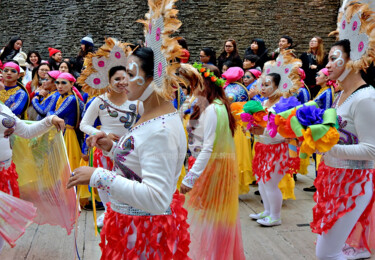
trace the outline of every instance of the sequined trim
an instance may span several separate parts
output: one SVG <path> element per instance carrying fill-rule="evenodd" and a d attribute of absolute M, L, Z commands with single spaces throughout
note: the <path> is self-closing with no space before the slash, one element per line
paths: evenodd
<path fill-rule="evenodd" d="M 184 179 L 183 180 L 184 184 L 190 187 L 191 188 L 193 187 L 196 181 L 199 177 L 199 175 L 197 175 L 191 172 L 188 172 Z"/>
<path fill-rule="evenodd" d="M 111 209 L 121 214 L 136 216 L 155 216 L 155 215 L 133 207 L 129 205 L 120 203 L 115 200 L 111 198 L 110 200 L 111 202 Z M 156 215 L 171 215 L 172 213 L 170 208 L 169 206 L 165 213 L 159 214 Z"/>
<path fill-rule="evenodd" d="M 165 119 L 165 118 L 173 116 L 178 115 L 178 112 L 177 111 L 172 113 L 167 114 L 157 117 L 154 118 L 144 122 L 136 126 L 131 129 L 130 129 L 129 133 L 130 133 L 143 126 L 153 122 L 160 119 Z"/>
<path fill-rule="evenodd" d="M 94 187 L 108 192 L 109 194 L 110 192 L 110 186 L 114 181 L 117 176 L 118 175 L 114 172 L 110 171 L 106 171 L 102 169 L 99 169 L 96 178 Z"/>
<path fill-rule="evenodd" d="M 326 165 L 333 168 L 352 169 L 373 169 L 375 165 L 374 161 L 358 160 L 346 160 L 334 157 L 327 155 L 324 156 L 324 161 Z"/>
<path fill-rule="evenodd" d="M 346 126 L 347 125 L 347 121 L 342 119 L 342 117 L 341 116 L 337 116 L 338 120 L 339 127 L 338 131 L 341 133 L 338 144 L 345 145 L 359 144 L 359 140 L 357 136 L 354 134 L 344 129 Z M 345 136 L 342 136 L 343 135 Z"/>

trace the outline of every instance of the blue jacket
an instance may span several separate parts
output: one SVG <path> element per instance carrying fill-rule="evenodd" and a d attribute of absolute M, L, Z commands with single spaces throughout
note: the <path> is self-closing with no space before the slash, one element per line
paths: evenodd
<path fill-rule="evenodd" d="M 19 117 L 21 117 L 23 112 L 26 110 L 28 103 L 29 99 L 27 91 L 21 87 L 17 85 L 15 86 L 9 87 L 5 87 L 5 90 L 8 91 L 15 88 L 19 87 L 15 94 L 11 95 L 4 103 L 5 105 L 9 107 L 14 114 Z"/>
<path fill-rule="evenodd" d="M 51 111 L 56 105 L 56 103 L 60 95 L 57 91 L 53 91 L 55 92 L 51 92 L 46 98 L 39 99 L 38 96 L 35 96 L 32 100 L 32 104 L 34 108 L 37 112 L 38 114 L 38 118 L 36 119 L 40 120 L 46 117 L 47 113 Z"/>

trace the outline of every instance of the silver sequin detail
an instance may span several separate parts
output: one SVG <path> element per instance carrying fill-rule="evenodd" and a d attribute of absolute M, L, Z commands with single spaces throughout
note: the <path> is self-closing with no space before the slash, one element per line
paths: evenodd
<path fill-rule="evenodd" d="M 374 161 L 360 160 L 349 160 L 341 159 L 326 155 L 325 157 L 324 155 L 324 161 L 327 166 L 335 168 L 352 169 L 373 169 L 375 165 L 374 166 Z"/>
<path fill-rule="evenodd" d="M 139 209 L 138 209 L 126 204 L 120 203 L 111 198 L 111 209 L 121 214 L 135 216 L 155 216 L 155 214 L 152 214 Z M 169 206 L 165 213 L 161 214 L 156 214 L 159 215 L 171 215 L 172 213 L 170 208 Z"/>

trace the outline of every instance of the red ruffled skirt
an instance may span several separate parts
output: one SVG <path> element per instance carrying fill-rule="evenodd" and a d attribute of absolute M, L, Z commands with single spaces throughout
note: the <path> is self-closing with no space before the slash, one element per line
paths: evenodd
<path fill-rule="evenodd" d="M 373 175 L 373 182 L 375 187 L 375 169 L 348 169 L 334 168 L 327 166 L 323 162 L 319 165 L 317 178 L 315 179 L 314 184 L 317 190 L 314 196 L 314 200 L 317 204 L 313 207 L 313 221 L 310 225 L 313 232 L 319 234 L 325 233 L 333 227 L 337 220 L 352 210 L 357 206 L 355 202 L 356 198 L 365 194 L 364 187 L 367 182 L 370 181 L 370 176 Z M 375 200 L 375 191 L 371 200 L 367 207 L 359 219 L 348 239 L 350 241 L 354 230 L 358 229 L 357 225 L 360 225 L 364 231 L 369 224 L 371 218 L 371 214 Z M 359 193 L 353 194 L 353 188 L 359 184 L 361 189 Z M 364 233 L 362 238 L 366 248 L 369 248 Z"/>
<path fill-rule="evenodd" d="M 253 168 L 253 172 L 257 177 L 257 183 L 261 180 L 265 183 L 271 179 L 270 175 L 274 172 L 277 165 L 280 165 L 280 170 L 279 168 L 278 174 L 285 175 L 283 174 L 289 173 L 290 174 L 297 173 L 299 168 L 300 162 L 300 158 L 289 158 L 289 148 L 287 143 L 273 144 L 264 144 L 257 142 L 255 145 L 255 155 L 252 166 Z"/>
<path fill-rule="evenodd" d="M 0 173 L 0 191 L 5 192 L 3 193 L 11 194 L 16 197 L 19 198 L 20 196 L 19 187 L 17 179 L 18 179 L 18 175 L 16 171 L 16 167 L 14 163 L 12 162 L 10 166 L 6 169 L 3 169 Z"/>
<path fill-rule="evenodd" d="M 112 170 L 113 168 L 113 162 L 110 157 L 104 156 L 102 150 L 97 148 L 94 153 L 93 160 L 93 167 L 97 168 L 99 167 L 104 168 L 108 170 Z M 105 166 L 103 163 L 104 161 L 106 164 Z"/>
<path fill-rule="evenodd" d="M 189 250 L 190 238 L 187 221 L 187 211 L 183 208 L 184 196 L 176 192 L 173 196 L 171 207 L 172 215 L 142 216 L 134 216 L 121 214 L 112 210 L 109 202 L 104 221 L 104 226 L 101 232 L 101 241 L 100 246 L 102 250 L 102 260 L 135 259 L 176 259 L 180 260 L 189 259 L 187 255 Z M 129 240 L 130 235 L 135 237 L 134 241 Z"/>

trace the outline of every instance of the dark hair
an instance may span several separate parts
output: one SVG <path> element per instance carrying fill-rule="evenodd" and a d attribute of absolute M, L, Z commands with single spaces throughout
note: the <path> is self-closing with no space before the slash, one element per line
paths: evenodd
<path fill-rule="evenodd" d="M 290 36 L 286 35 L 284 35 L 279 38 L 281 39 L 282 38 L 286 39 L 289 44 L 291 44 L 292 47 L 293 43 L 293 40 Z"/>
<path fill-rule="evenodd" d="M 85 58 L 87 54 L 91 52 L 94 52 L 94 46 L 87 43 L 83 44 L 85 46 L 85 48 L 83 51 L 81 47 L 80 50 L 78 54 L 77 58 L 80 57 L 84 58 L 84 56 Z"/>
<path fill-rule="evenodd" d="M 335 46 L 341 46 L 346 54 L 347 54 L 349 58 L 350 56 L 350 50 L 351 52 L 350 41 L 348 39 L 345 39 L 338 41 L 334 43 L 331 47 L 331 48 Z"/>
<path fill-rule="evenodd" d="M 38 51 L 33 51 L 35 50 L 31 51 L 28 52 L 26 62 L 31 65 L 32 65 L 32 62 L 30 61 L 30 57 L 33 53 L 34 54 L 37 56 L 38 60 L 37 65 L 40 65 L 42 61 L 41 56 Z"/>
<path fill-rule="evenodd" d="M 229 68 L 236 66 L 236 64 L 234 64 L 234 62 L 230 60 L 228 60 L 222 64 L 224 65 L 222 66 L 227 66 Z"/>
<path fill-rule="evenodd" d="M 234 136 L 236 125 L 235 119 L 231 112 L 230 107 L 230 103 L 226 96 L 223 88 L 218 86 L 208 77 L 203 77 L 204 83 L 204 89 L 199 94 L 207 99 L 198 98 L 197 102 L 194 106 L 193 111 L 190 118 L 189 123 L 194 129 L 200 116 L 208 106 L 213 103 L 215 99 L 219 99 L 225 106 L 227 111 L 230 130 L 231 130 L 232 136 Z M 214 72 L 215 76 L 219 77 L 220 73 L 219 69 L 215 66 L 211 65 L 206 65 L 206 64 L 202 66 L 206 68 L 213 72 Z"/>
<path fill-rule="evenodd" d="M 3 51 L 0 56 L 0 60 L 2 61 L 6 60 L 5 59 L 11 52 L 13 50 L 15 51 L 14 56 L 9 59 L 9 60 L 13 59 L 13 57 L 20 51 L 18 50 L 14 50 L 14 44 L 19 40 L 21 40 L 22 41 L 20 37 L 18 36 L 11 38 L 7 45 L 5 46 Z"/>
<path fill-rule="evenodd" d="M 178 39 L 178 44 L 182 46 L 181 47 L 187 50 L 188 50 L 188 48 L 187 43 L 185 38 L 182 37 Z"/>
<path fill-rule="evenodd" d="M 258 48 L 257 55 L 260 56 L 264 54 L 266 52 L 267 52 L 266 46 L 264 40 L 260 38 L 256 38 L 252 39 L 251 43 L 256 42 L 258 46 Z"/>
<path fill-rule="evenodd" d="M 141 47 L 143 48 L 138 48 L 131 54 L 134 56 L 138 57 L 141 61 L 141 67 L 144 72 L 145 72 L 146 78 L 148 78 L 153 77 L 154 73 L 154 54 L 151 48 L 147 47 Z"/>
<path fill-rule="evenodd" d="M 73 66 L 71 62 L 63 60 L 59 65 L 58 68 L 59 70 L 61 66 L 64 62 L 67 66 L 69 71 L 69 73 L 73 75 Z"/>
<path fill-rule="evenodd" d="M 270 73 L 266 75 L 272 77 L 272 79 L 276 86 L 278 87 L 280 83 L 281 79 L 281 78 L 280 74 L 276 73 Z"/>
<path fill-rule="evenodd" d="M 124 70 L 125 72 L 126 70 L 127 69 L 123 66 L 114 66 L 116 67 L 112 67 L 109 71 L 108 73 L 109 77 L 109 81 L 111 79 L 114 74 L 118 71 Z"/>
<path fill-rule="evenodd" d="M 246 55 L 244 58 L 244 60 L 249 60 L 249 61 L 254 63 L 258 62 L 259 58 L 259 56 L 254 54 L 249 54 L 251 55 Z"/>
<path fill-rule="evenodd" d="M 231 58 L 238 56 L 238 51 L 236 43 L 234 39 L 229 39 L 224 42 L 224 48 L 223 52 L 220 55 L 220 57 L 226 57 L 227 54 L 225 50 L 225 46 L 227 42 L 231 42 L 233 45 L 233 50 L 229 57 L 233 57 Z"/>
<path fill-rule="evenodd" d="M 210 57 L 209 62 L 213 64 L 215 67 L 216 65 L 216 53 L 212 48 L 208 47 L 204 47 L 200 50 L 203 51 L 205 54 L 206 55 Z"/>

